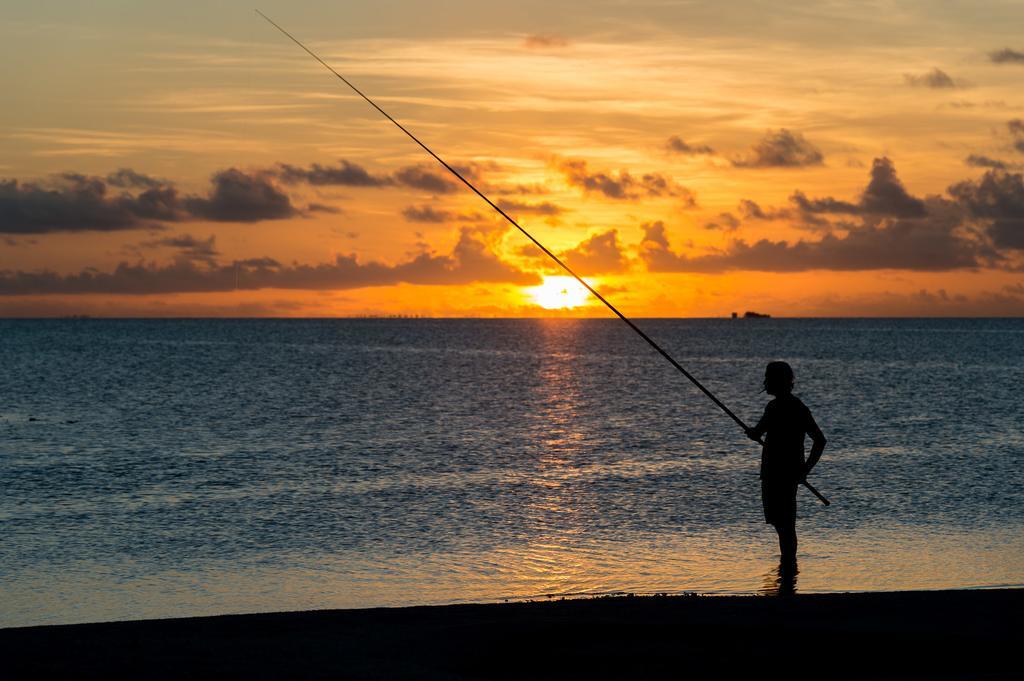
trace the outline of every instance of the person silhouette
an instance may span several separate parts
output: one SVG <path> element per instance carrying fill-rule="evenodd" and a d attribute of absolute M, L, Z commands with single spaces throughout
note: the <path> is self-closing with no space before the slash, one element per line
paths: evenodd
<path fill-rule="evenodd" d="M 760 470 L 763 509 L 766 523 L 773 525 L 778 533 L 780 551 L 780 569 L 795 571 L 797 546 L 796 523 L 796 494 L 798 486 L 818 462 L 828 441 L 816 423 L 810 411 L 798 397 L 792 394 L 795 378 L 791 367 L 787 362 L 773 361 L 766 366 L 763 390 L 774 397 L 767 405 L 757 425 L 745 431 L 751 439 L 758 441 L 764 436 Z M 812 446 L 808 460 L 804 460 L 804 443 L 806 434 L 812 438 Z"/>

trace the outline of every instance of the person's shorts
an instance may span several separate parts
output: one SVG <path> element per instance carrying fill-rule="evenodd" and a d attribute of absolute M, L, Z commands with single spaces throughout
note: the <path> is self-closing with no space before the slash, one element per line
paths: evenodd
<path fill-rule="evenodd" d="M 776 525 L 786 525 L 794 522 L 796 517 L 796 498 L 798 483 L 787 479 L 762 479 L 762 501 L 765 519 L 766 523 Z"/>

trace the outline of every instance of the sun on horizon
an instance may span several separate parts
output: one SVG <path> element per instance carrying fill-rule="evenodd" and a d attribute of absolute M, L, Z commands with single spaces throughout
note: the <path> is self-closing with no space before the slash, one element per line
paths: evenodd
<path fill-rule="evenodd" d="M 591 293 L 572 276 L 544 276 L 542 285 L 525 289 L 533 301 L 542 308 L 552 310 L 577 308 L 588 302 Z"/>

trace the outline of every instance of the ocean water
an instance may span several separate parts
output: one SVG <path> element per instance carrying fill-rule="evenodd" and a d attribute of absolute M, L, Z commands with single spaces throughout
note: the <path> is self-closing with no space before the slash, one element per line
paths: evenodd
<path fill-rule="evenodd" d="M 770 593 L 776 588 L 777 542 L 761 514 L 757 473 L 759 451 L 728 418 L 618 320 L 4 320 L 0 330 L 0 626 L 305 609 L 482 601 L 589 593 Z M 767 361 L 789 360 L 797 373 L 797 390 L 831 442 L 811 481 L 834 502 L 826 509 L 805 490 L 799 492 L 800 592 L 993 587 L 1024 584 L 1024 320 L 643 320 L 639 323 L 747 422 L 755 423 L 768 397 L 757 390 Z"/>

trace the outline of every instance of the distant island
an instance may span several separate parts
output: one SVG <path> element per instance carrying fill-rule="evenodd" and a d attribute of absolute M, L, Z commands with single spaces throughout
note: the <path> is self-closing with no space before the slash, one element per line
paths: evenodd
<path fill-rule="evenodd" d="M 742 317 L 746 319 L 769 318 L 772 316 L 769 314 L 765 314 L 752 311 L 746 311 Z M 738 318 L 738 314 L 733 311 L 732 316 L 733 320 Z"/>

